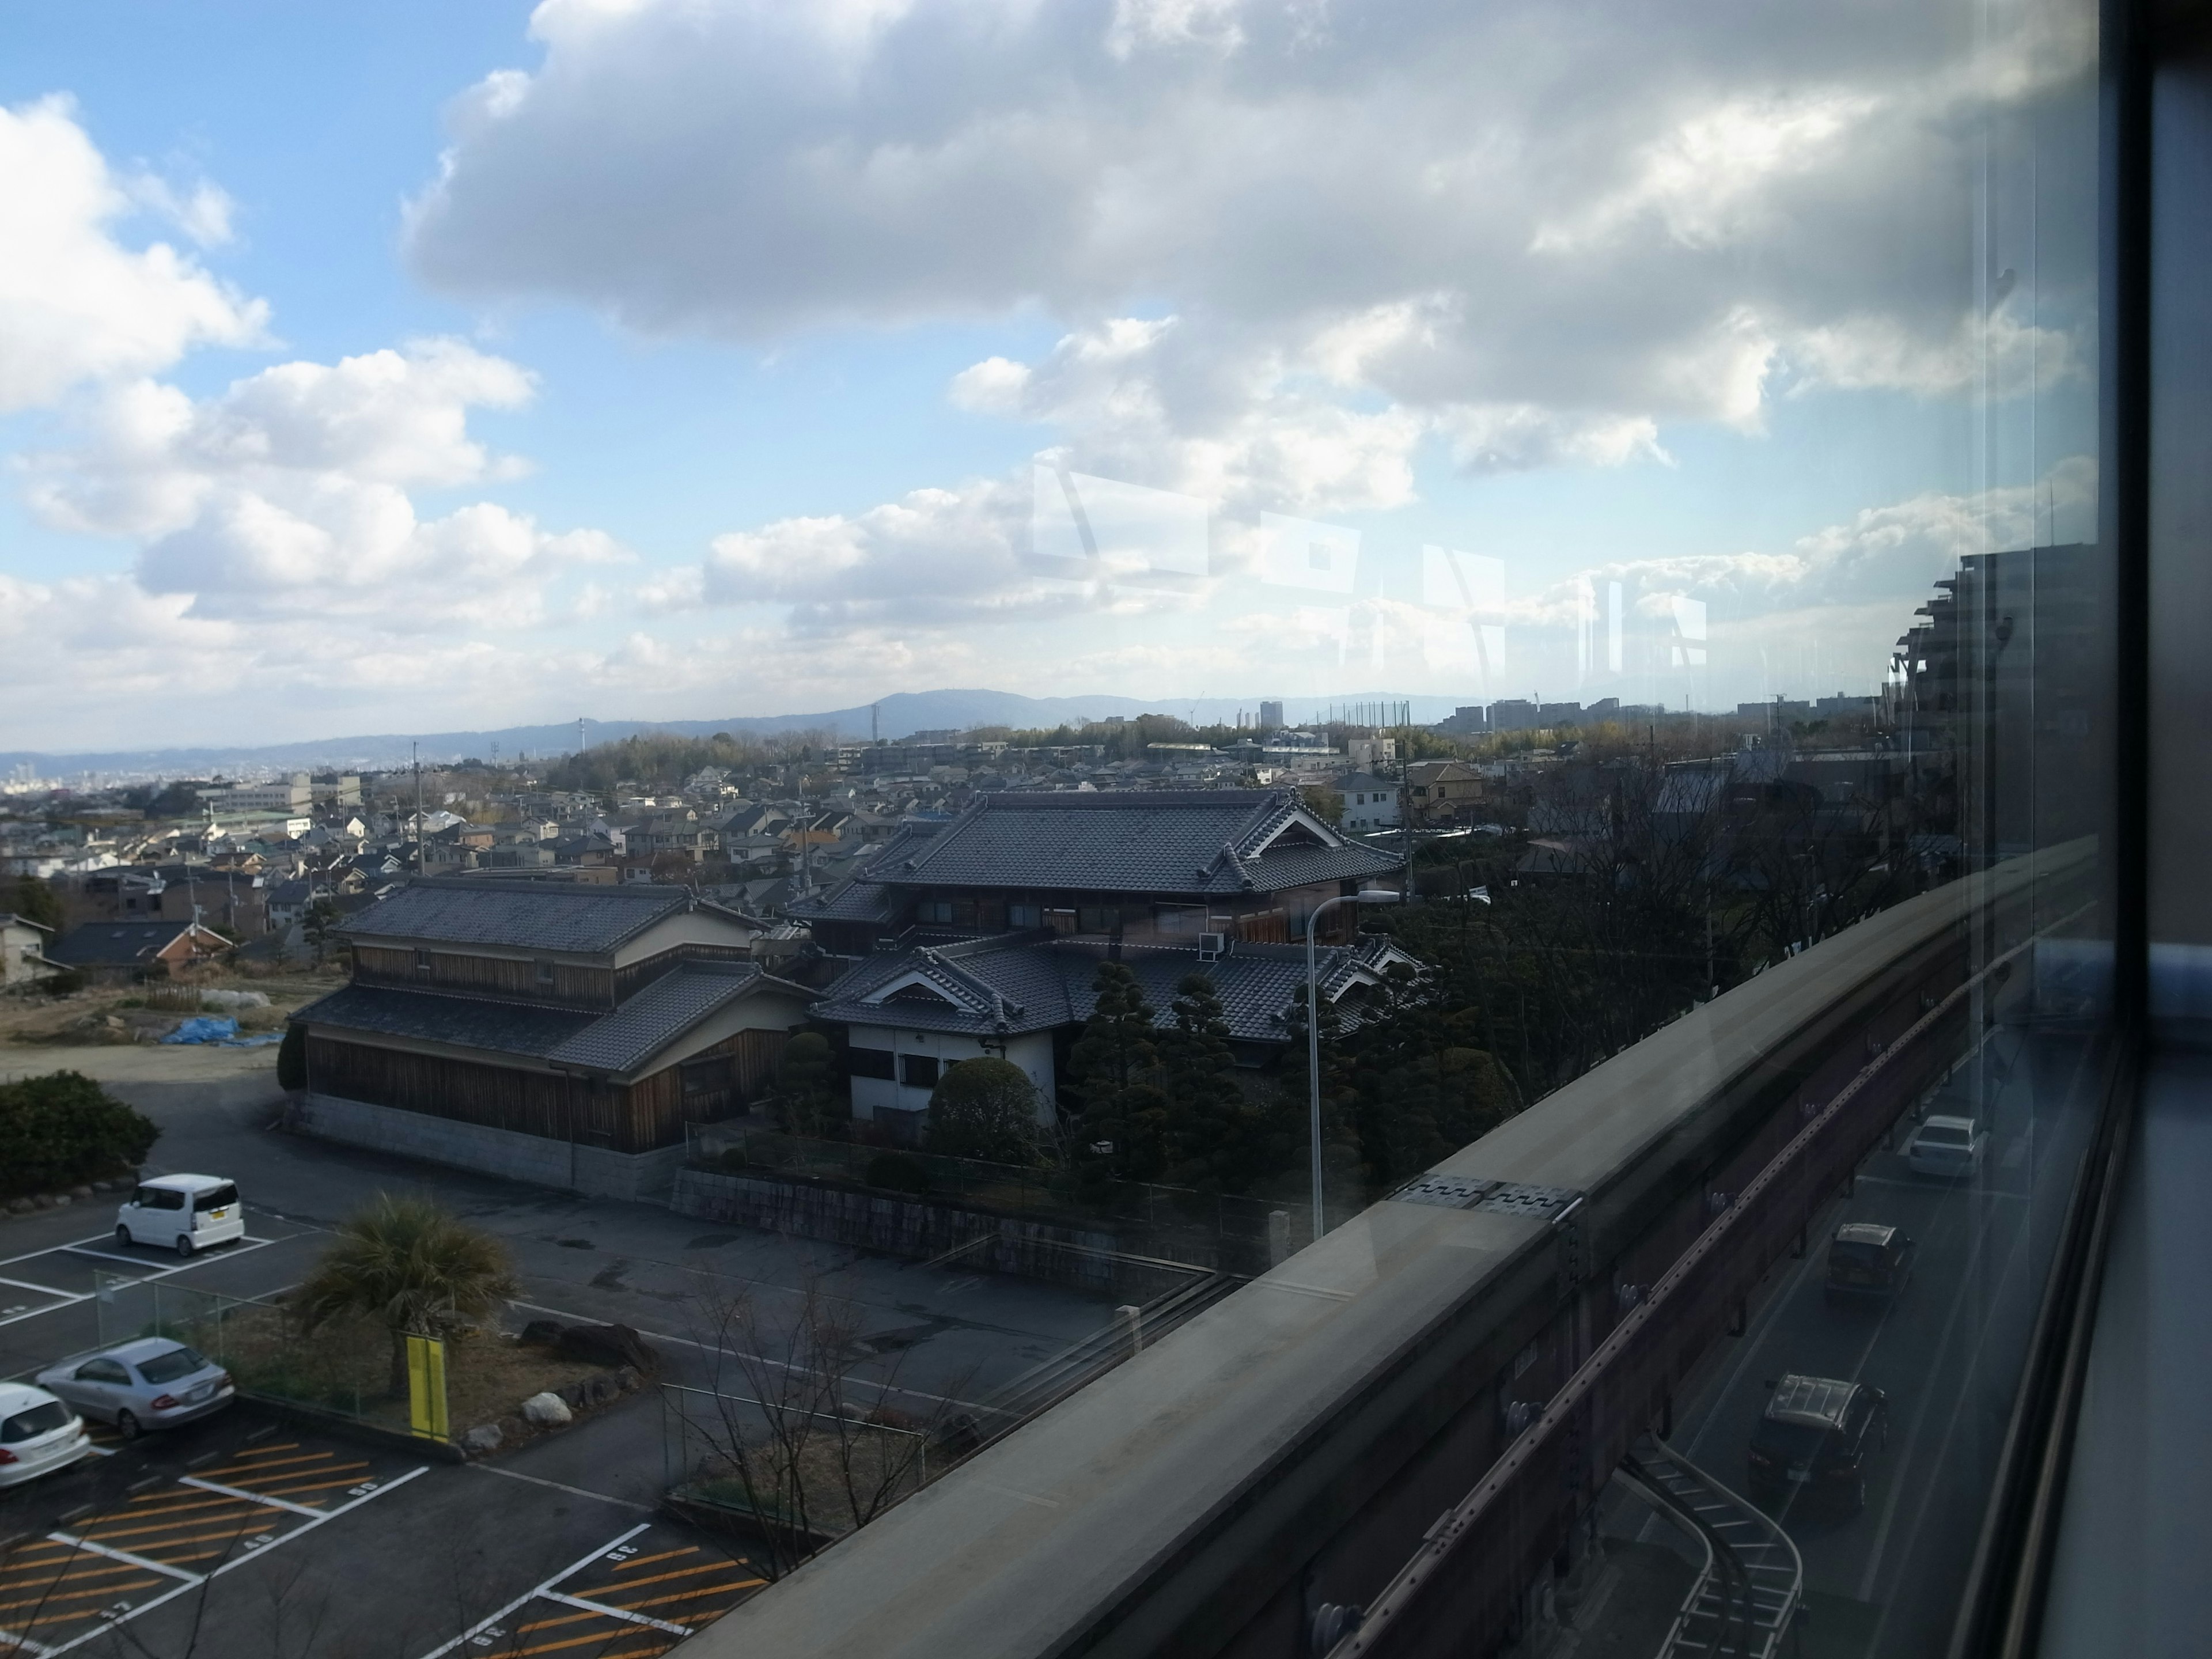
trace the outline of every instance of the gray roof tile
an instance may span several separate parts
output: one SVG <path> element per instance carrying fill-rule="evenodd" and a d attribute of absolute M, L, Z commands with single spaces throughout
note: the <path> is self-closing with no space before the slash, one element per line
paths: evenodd
<path fill-rule="evenodd" d="M 381 938 L 584 953 L 609 952 L 663 918 L 691 908 L 696 902 L 686 889 L 653 884 L 622 885 L 435 878 L 413 880 L 354 919 L 345 931 L 349 938 Z"/>
<path fill-rule="evenodd" d="M 640 990 L 622 1005 L 550 1051 L 548 1058 L 561 1064 L 617 1073 L 632 1071 L 716 1010 L 754 987 L 763 976 L 760 967 L 751 963 L 687 963 Z"/>
<path fill-rule="evenodd" d="M 459 996 L 350 984 L 300 1010 L 293 1018 L 304 1023 L 493 1052 L 542 1059 L 605 1017 L 597 1013 Z"/>

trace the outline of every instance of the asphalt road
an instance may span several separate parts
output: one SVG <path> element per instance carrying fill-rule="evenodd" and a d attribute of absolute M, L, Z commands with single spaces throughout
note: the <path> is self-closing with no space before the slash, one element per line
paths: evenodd
<path fill-rule="evenodd" d="M 1913 1175 L 1899 1152 L 1875 1152 L 1850 1194 L 1830 1206 L 1802 1259 L 1782 1262 L 1747 1334 L 1711 1354 L 1670 1443 L 1713 1477 L 1742 1492 L 1748 1442 L 1765 1408 L 1767 1381 L 1789 1371 L 1865 1382 L 1887 1392 L 1892 1416 L 1887 1447 L 1871 1459 L 1865 1510 L 1849 1515 L 1784 1505 L 1777 1510 L 1802 1555 L 1809 1610 L 1807 1653 L 1919 1656 L 1942 1650 L 1978 1534 L 2059 1220 L 2093 1121 L 2097 1079 L 2092 1058 L 2079 1042 L 2002 1030 L 1926 1104 L 1929 1112 L 1978 1115 L 1991 1128 L 1990 1152 L 1978 1177 L 1954 1182 Z M 1845 1220 L 1900 1225 L 1921 1247 L 1912 1282 L 1886 1308 L 1829 1306 L 1823 1294 L 1826 1239 Z"/>
<path fill-rule="evenodd" d="M 292 1421 L 252 1404 L 0 1494 L 0 1626 L 47 1649 L 172 1659 L 202 1651 L 335 1659 L 426 1659 L 449 1641 L 470 1655 L 550 1652 L 641 1659 L 681 1638 L 672 1632 L 752 1593 L 724 1548 L 651 1512 L 682 1458 L 659 1391 L 646 1390 L 567 1429 L 467 1467 L 431 1462 Z M 102 1340 L 103 1285 L 110 1337 L 138 1319 L 154 1285 L 263 1297 L 299 1282 L 338 1222 L 382 1192 L 429 1194 L 508 1244 L 523 1290 L 506 1322 L 538 1318 L 631 1324 L 658 1346 L 672 1383 L 743 1392 L 743 1376 L 726 1357 L 726 1310 L 749 1299 L 772 1334 L 813 1287 L 848 1307 L 866 1354 L 848 1396 L 919 1415 L 974 1401 L 1110 1322 L 1109 1299 L 1040 1284 L 860 1255 L 838 1247 L 702 1224 L 653 1206 L 585 1199 L 334 1146 L 279 1131 L 274 1076 L 258 1067 L 211 1067 L 184 1082 L 164 1080 L 155 1072 L 107 1080 L 164 1128 L 148 1169 L 220 1174 L 238 1182 L 248 1211 L 248 1242 L 182 1261 L 159 1251 L 118 1249 L 111 1200 L 1 1220 L 0 1376 L 21 1374 Z M 286 1498 L 301 1507 L 353 1506 L 320 1519 L 260 1501 L 176 1484 L 219 1468 L 234 1487 L 273 1442 L 338 1470 L 349 1484 Z M 88 1534 L 173 1520 L 191 1530 L 201 1559 L 134 1564 L 55 1540 Z M 76 1615 L 128 1601 L 119 1622 Z"/>

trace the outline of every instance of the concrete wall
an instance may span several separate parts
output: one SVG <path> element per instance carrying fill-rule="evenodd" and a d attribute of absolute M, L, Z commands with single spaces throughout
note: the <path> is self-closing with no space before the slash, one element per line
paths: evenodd
<path fill-rule="evenodd" d="M 292 1127 L 322 1138 L 471 1170 L 550 1188 L 629 1200 L 665 1199 L 685 1152 L 682 1146 L 638 1154 L 627 1154 L 310 1092 L 301 1097 L 290 1118 Z"/>

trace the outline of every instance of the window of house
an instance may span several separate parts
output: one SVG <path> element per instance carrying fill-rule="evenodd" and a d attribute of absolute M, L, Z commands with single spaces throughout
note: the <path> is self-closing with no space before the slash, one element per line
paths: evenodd
<path fill-rule="evenodd" d="M 896 1080 L 896 1056 L 893 1051 L 854 1045 L 847 1049 L 847 1070 L 850 1077 L 884 1080 Z"/>
<path fill-rule="evenodd" d="M 933 1089 L 939 1079 L 941 1064 L 939 1057 L 928 1054 L 906 1054 L 899 1056 L 900 1080 L 902 1085 L 913 1088 Z"/>
<path fill-rule="evenodd" d="M 916 919 L 918 922 L 929 925 L 951 925 L 954 918 L 954 906 L 950 900 L 923 900 L 916 905 Z"/>
<path fill-rule="evenodd" d="M 413 954 L 413 967 L 417 973 L 427 973 L 430 971 L 432 965 L 430 951 L 417 948 Z"/>
<path fill-rule="evenodd" d="M 1007 906 L 1006 914 L 1008 928 L 1018 930 L 1037 928 L 1043 925 L 1043 908 L 1040 905 L 1024 902 L 1013 902 Z"/>
<path fill-rule="evenodd" d="M 556 969 L 554 963 L 550 960 L 541 959 L 535 963 L 535 975 L 538 984 L 542 987 L 550 988 L 556 982 Z"/>
<path fill-rule="evenodd" d="M 1112 933 L 1121 927 L 1121 913 L 1118 908 L 1083 906 L 1077 908 L 1077 931 L 1080 933 Z"/>

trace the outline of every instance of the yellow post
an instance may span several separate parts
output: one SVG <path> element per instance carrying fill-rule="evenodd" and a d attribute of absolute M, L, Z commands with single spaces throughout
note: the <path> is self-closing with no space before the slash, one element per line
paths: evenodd
<path fill-rule="evenodd" d="M 432 1337 L 410 1334 L 406 1337 L 411 1430 L 417 1436 L 442 1441 L 450 1438 L 442 1340 Z"/>

